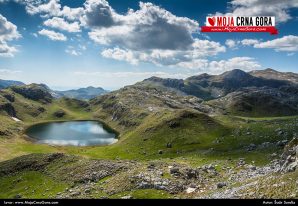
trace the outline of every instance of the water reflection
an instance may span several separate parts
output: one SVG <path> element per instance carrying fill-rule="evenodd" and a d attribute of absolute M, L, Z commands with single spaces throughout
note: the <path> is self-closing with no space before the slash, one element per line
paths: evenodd
<path fill-rule="evenodd" d="M 101 123 L 93 121 L 73 121 L 71 122 L 57 122 L 47 123 L 35 125 L 31 127 L 27 130 L 27 135 L 37 140 L 38 143 L 42 143 L 46 144 L 55 145 L 68 146 L 66 145 L 77 146 L 104 145 L 111 144 L 117 142 L 116 135 L 110 131 L 106 130 Z"/>

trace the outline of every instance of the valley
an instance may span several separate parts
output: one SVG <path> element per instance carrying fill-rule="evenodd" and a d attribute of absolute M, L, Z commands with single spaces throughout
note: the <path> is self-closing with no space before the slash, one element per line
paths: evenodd
<path fill-rule="evenodd" d="M 297 161 L 298 97 L 297 74 L 283 73 L 268 69 L 246 73 L 240 70 L 234 70 L 218 75 L 210 75 L 206 74 L 190 77 L 184 80 L 153 77 L 137 83 L 90 99 L 55 96 L 47 86 L 38 84 L 22 85 L 12 85 L 0 90 L 0 173 L 0 198 L 121 198 L 125 199 L 136 198 L 297 198 Z M 108 126 L 118 134 L 118 142 L 104 146 L 86 146 L 82 147 L 39 144 L 30 141 L 24 132 L 29 126 L 44 122 L 69 121 L 75 120 L 96 120 Z"/>

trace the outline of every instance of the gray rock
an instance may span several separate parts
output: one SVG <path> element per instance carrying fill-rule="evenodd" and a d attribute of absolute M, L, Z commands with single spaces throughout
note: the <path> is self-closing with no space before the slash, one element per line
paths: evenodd
<path fill-rule="evenodd" d="M 132 196 L 128 196 L 130 195 L 121 197 L 121 199 L 132 199 Z"/>
<path fill-rule="evenodd" d="M 78 191 L 76 191 L 71 193 L 70 192 L 70 196 L 75 197 L 80 195 L 82 193 Z"/>
<path fill-rule="evenodd" d="M 86 194 L 90 194 L 91 193 L 91 189 L 87 188 L 89 189 L 85 189 L 84 193 Z"/>
<path fill-rule="evenodd" d="M 245 158 L 240 158 L 237 164 L 239 166 L 244 166 L 246 163 L 244 159 Z"/>
<path fill-rule="evenodd" d="M 254 167 L 253 165 L 249 168 L 254 171 L 257 169 L 255 165 Z"/>
<path fill-rule="evenodd" d="M 210 170 L 215 170 L 215 166 L 211 164 L 207 166 L 207 169 Z"/>
<path fill-rule="evenodd" d="M 278 156 L 277 153 L 273 153 L 269 156 L 272 157 L 273 157 L 273 158 Z"/>
<path fill-rule="evenodd" d="M 197 171 L 190 168 L 187 168 L 185 172 L 187 180 L 188 179 L 196 178 L 197 176 Z"/>
<path fill-rule="evenodd" d="M 179 170 L 179 168 L 177 167 L 172 167 L 174 168 L 170 168 L 170 174 L 176 174 L 180 173 Z"/>
<path fill-rule="evenodd" d="M 298 163 L 298 161 L 296 161 L 288 165 L 286 172 L 292 172 L 296 171 Z"/>
<path fill-rule="evenodd" d="M 251 144 L 247 147 L 247 151 L 251 151 L 255 150 L 257 146 L 255 144 Z"/>
<path fill-rule="evenodd" d="M 150 189 L 151 187 L 151 185 L 147 182 L 144 181 L 140 182 L 137 186 L 137 188 L 142 189 Z"/>
<path fill-rule="evenodd" d="M 16 194 L 14 198 L 17 199 L 21 199 L 23 197 L 19 194 L 17 194 L 17 196 Z"/>
<path fill-rule="evenodd" d="M 151 163 L 152 164 L 149 164 L 147 168 L 150 169 L 154 169 L 155 167 L 155 165 Z"/>
<path fill-rule="evenodd" d="M 217 184 L 217 188 L 219 188 L 219 189 L 224 187 L 228 185 L 224 182 L 220 182 L 218 183 Z"/>
<path fill-rule="evenodd" d="M 167 143 L 166 147 L 168 148 L 172 148 L 172 143 Z"/>
<path fill-rule="evenodd" d="M 264 142 L 258 147 L 262 149 L 264 148 L 267 148 L 273 145 L 273 143 L 268 142 Z"/>
<path fill-rule="evenodd" d="M 162 150 L 158 150 L 158 154 L 163 154 L 163 151 Z"/>
<path fill-rule="evenodd" d="M 283 140 L 279 141 L 275 144 L 278 146 L 282 147 L 286 145 L 288 141 L 289 140 Z"/>

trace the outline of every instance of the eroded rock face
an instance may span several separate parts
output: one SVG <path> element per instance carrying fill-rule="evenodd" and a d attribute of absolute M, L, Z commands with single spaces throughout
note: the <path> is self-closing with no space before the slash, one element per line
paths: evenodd
<path fill-rule="evenodd" d="M 298 140 L 297 136 L 293 136 L 295 137 L 285 146 L 284 151 L 281 157 L 281 167 L 280 172 L 286 173 L 289 172 L 293 172 L 297 170 L 298 164 Z"/>
<path fill-rule="evenodd" d="M 11 103 L 3 103 L 1 104 L 0 105 L 0 111 L 4 111 L 5 112 L 9 115 L 14 117 L 16 116 L 16 112 L 14 108 Z"/>

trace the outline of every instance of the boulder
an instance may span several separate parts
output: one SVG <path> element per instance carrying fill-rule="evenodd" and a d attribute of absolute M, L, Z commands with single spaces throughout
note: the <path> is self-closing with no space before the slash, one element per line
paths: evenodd
<path fill-rule="evenodd" d="M 129 195 L 128 196 L 124 196 L 120 198 L 122 199 L 133 199 L 133 197 Z"/>
<path fill-rule="evenodd" d="M 180 172 L 179 173 L 179 168 L 177 167 L 172 167 L 174 168 L 170 168 L 170 174 L 179 174 Z"/>
<path fill-rule="evenodd" d="M 217 184 L 217 188 L 219 189 L 224 187 L 228 185 L 224 182 L 220 182 L 218 183 Z"/>

